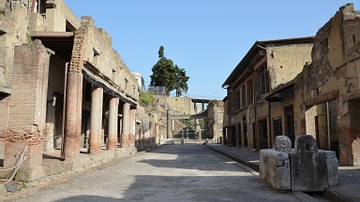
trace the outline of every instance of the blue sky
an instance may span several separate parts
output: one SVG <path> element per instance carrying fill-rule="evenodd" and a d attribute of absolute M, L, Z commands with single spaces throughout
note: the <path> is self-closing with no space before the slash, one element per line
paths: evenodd
<path fill-rule="evenodd" d="M 123 61 L 131 71 L 142 73 L 147 87 L 150 82 L 151 69 L 158 59 L 158 51 L 161 44 L 165 49 L 165 56 L 180 67 L 185 69 L 190 79 L 188 83 L 189 89 L 186 96 L 198 98 L 217 99 L 223 99 L 226 95 L 226 89 L 220 87 L 256 40 L 266 40 L 312 36 L 337 12 L 338 8 L 352 1 L 356 10 L 360 10 L 360 0 L 351 1 L 335 0 L 303 0 L 299 1 L 281 0 L 270 1 L 266 0 L 140 0 L 114 0 L 100 1 L 78 0 L 64 0 L 77 17 L 86 16 L 92 16 L 97 28 L 102 28 L 112 36 L 113 47 L 120 55 Z"/>

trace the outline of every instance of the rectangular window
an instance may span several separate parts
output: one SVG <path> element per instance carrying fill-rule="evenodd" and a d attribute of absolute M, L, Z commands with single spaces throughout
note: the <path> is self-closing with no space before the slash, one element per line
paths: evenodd
<path fill-rule="evenodd" d="M 261 94 L 263 95 L 267 93 L 268 93 L 268 77 L 266 65 L 265 63 L 260 69 L 260 78 Z"/>

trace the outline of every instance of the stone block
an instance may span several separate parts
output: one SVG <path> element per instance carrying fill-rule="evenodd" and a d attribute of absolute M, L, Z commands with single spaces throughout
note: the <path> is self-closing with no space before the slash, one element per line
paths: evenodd
<path fill-rule="evenodd" d="M 335 151 L 321 150 L 319 150 L 319 152 L 324 153 L 326 157 L 327 173 L 328 182 L 328 186 L 334 186 L 338 184 L 338 162 Z"/>
<path fill-rule="evenodd" d="M 290 163 L 289 154 L 285 152 L 277 151 L 273 149 L 264 149 L 260 151 L 260 179 L 271 187 L 280 190 L 290 190 L 291 188 L 290 167 Z"/>
<path fill-rule="evenodd" d="M 33 166 L 29 167 L 25 166 L 21 166 L 18 171 L 16 175 L 16 176 L 15 180 L 20 181 L 28 182 L 32 182 L 42 178 L 45 177 L 45 173 L 41 165 L 37 166 Z"/>
<path fill-rule="evenodd" d="M 291 168 L 292 191 L 309 191 L 307 192 L 323 191 L 328 185 L 327 172 L 326 157 L 325 153 L 319 153 L 317 145 L 315 139 L 309 135 L 303 136 L 298 136 L 295 141 L 295 145 L 294 152 L 290 152 Z"/>

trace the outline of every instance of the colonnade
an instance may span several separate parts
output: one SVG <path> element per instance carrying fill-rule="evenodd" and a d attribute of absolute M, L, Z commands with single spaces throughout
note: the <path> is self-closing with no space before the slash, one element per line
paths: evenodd
<path fill-rule="evenodd" d="M 74 71 L 68 73 L 68 82 L 65 119 L 65 130 L 62 157 L 65 159 L 75 159 L 79 157 L 80 151 L 80 138 L 82 134 L 82 118 L 81 114 L 83 108 L 82 104 L 83 86 L 82 88 L 83 79 L 82 74 Z M 120 145 L 122 148 L 135 147 L 135 135 L 136 113 L 136 109 L 132 109 L 130 103 L 126 102 L 122 104 L 122 121 L 120 124 L 119 115 L 119 106 L 120 102 L 118 97 L 111 97 L 109 102 L 108 121 L 106 125 L 108 133 L 107 145 L 106 149 L 113 151 L 117 150 L 118 134 L 120 130 Z M 88 150 L 89 154 L 96 154 L 100 153 L 103 142 L 102 138 L 103 132 L 103 121 L 104 89 L 93 85 L 91 93 L 90 133 L 88 143 Z"/>

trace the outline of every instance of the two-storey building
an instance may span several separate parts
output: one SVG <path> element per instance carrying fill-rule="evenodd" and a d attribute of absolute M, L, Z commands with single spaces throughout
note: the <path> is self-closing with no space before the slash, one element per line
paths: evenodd
<path fill-rule="evenodd" d="M 274 90 L 280 86 L 286 85 L 296 77 L 302 70 L 306 62 L 311 61 L 311 51 L 313 44 L 313 37 L 303 37 L 301 38 L 295 38 L 261 41 L 256 41 L 244 57 L 234 69 L 223 84 L 222 87 L 227 89 L 227 97 L 224 99 L 226 108 L 224 115 L 224 143 L 230 146 L 245 147 L 258 150 L 272 147 L 273 142 L 276 135 L 288 135 L 293 141 L 295 136 L 293 127 L 294 121 L 294 117 L 297 113 L 291 103 L 284 107 L 285 113 L 272 110 L 271 102 L 267 100 Z M 294 97 L 293 92 L 285 92 L 270 97 Z M 284 122 L 286 127 L 283 129 Z"/>

